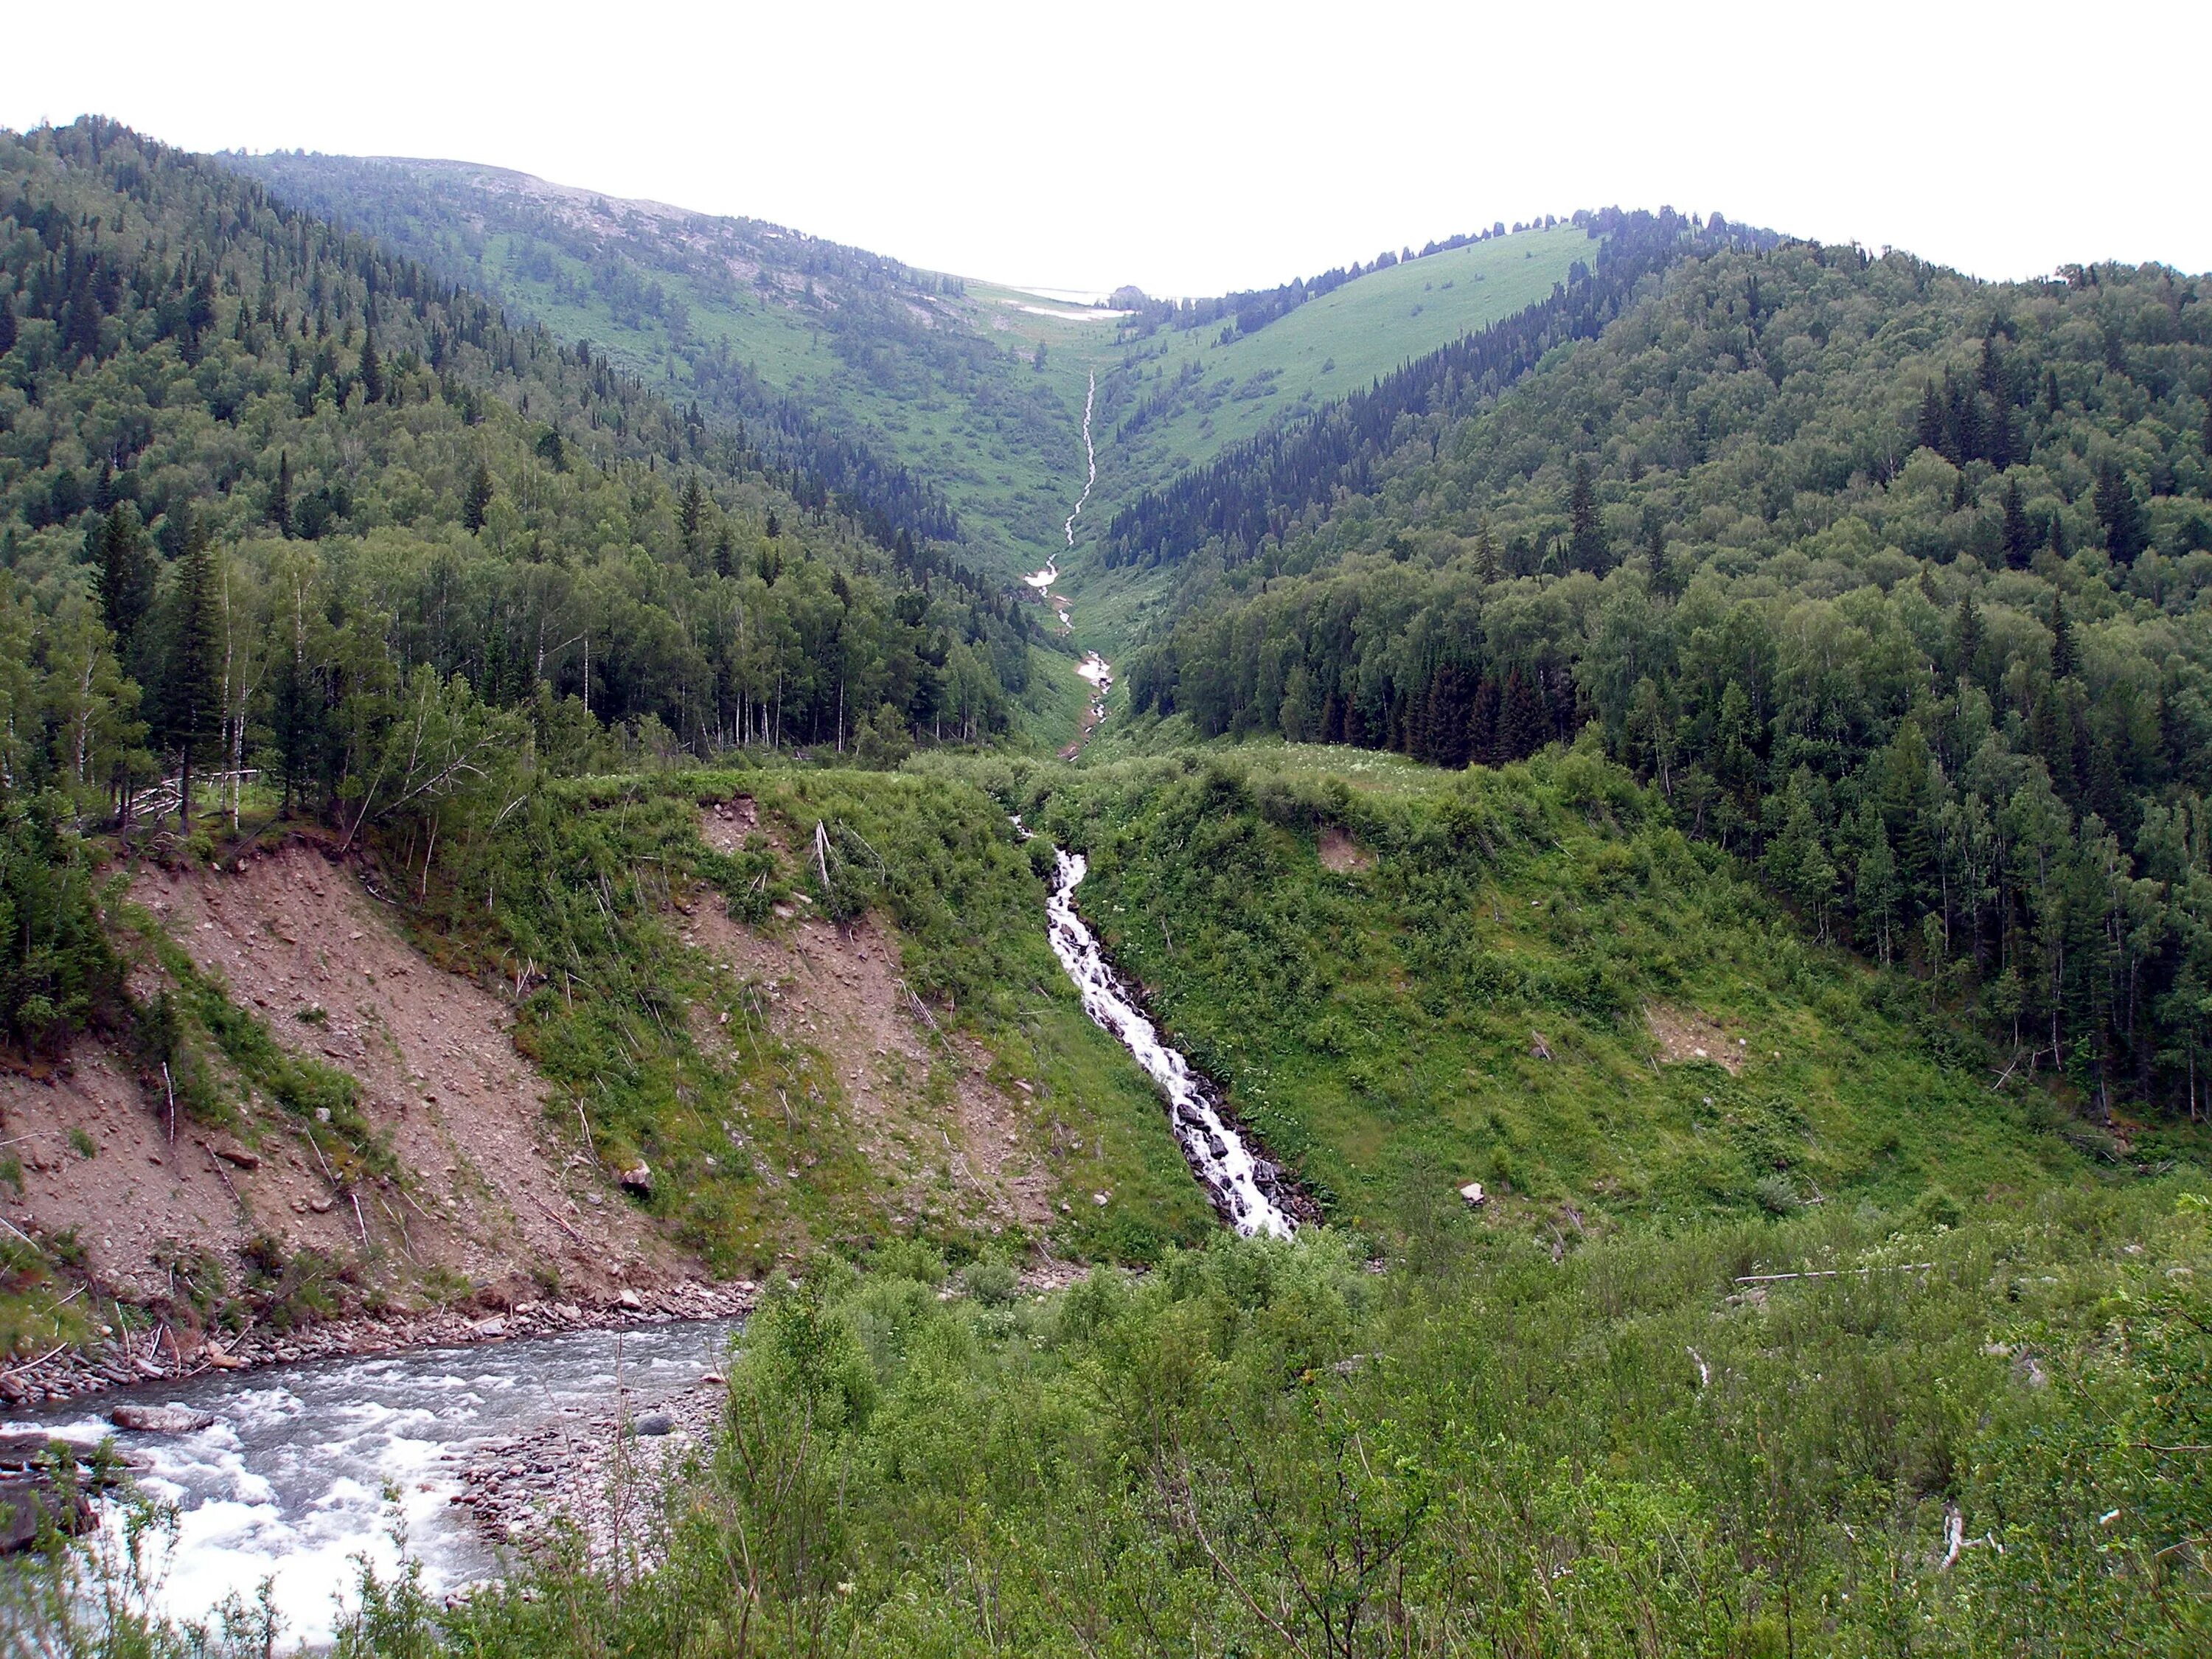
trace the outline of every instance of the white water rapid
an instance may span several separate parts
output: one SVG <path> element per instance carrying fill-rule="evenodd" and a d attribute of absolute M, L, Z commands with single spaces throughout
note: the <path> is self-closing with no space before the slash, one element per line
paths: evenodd
<path fill-rule="evenodd" d="M 1297 1224 L 1283 1203 L 1286 1186 L 1279 1168 L 1254 1152 L 1224 1115 L 1218 1085 L 1192 1067 L 1182 1054 L 1162 1042 L 1157 1029 L 1139 1006 L 1132 989 L 1105 959 L 1098 941 L 1075 908 L 1074 892 L 1088 870 L 1085 857 L 1054 848 L 1057 873 L 1047 902 L 1049 940 L 1056 956 L 1079 992 L 1088 1018 L 1122 1043 L 1160 1089 L 1166 1100 L 1170 1125 L 1193 1170 L 1222 1216 L 1239 1234 L 1291 1237 Z"/>
<path fill-rule="evenodd" d="M 154 1611 L 179 1620 L 208 1620 L 229 1596 L 250 1603 L 265 1578 L 283 1626 L 281 1652 L 330 1643 L 339 1599 L 352 1603 L 362 1557 L 388 1579 L 402 1565 L 392 1524 L 404 1524 L 408 1557 L 421 1565 L 424 1589 L 437 1597 L 503 1571 L 503 1561 L 471 1522 L 462 1468 L 532 1432 L 559 1423 L 564 1442 L 605 1443 L 618 1414 L 695 1387 L 708 1370 L 720 1370 L 738 1321 L 715 1320 L 566 1334 L 469 1347 L 430 1349 L 368 1358 L 314 1361 L 148 1384 L 21 1415 L 6 1427 L 37 1430 L 88 1447 L 107 1436 L 141 1466 L 140 1488 L 176 1510 L 174 1535 L 149 1539 Z M 104 1416 L 114 1405 L 175 1402 L 214 1416 L 211 1427 L 177 1436 L 117 1431 Z M 106 1504 L 101 1522 L 119 1545 L 124 1516 Z"/>

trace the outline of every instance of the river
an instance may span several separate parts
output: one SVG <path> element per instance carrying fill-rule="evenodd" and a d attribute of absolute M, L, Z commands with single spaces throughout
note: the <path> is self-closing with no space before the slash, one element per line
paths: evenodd
<path fill-rule="evenodd" d="M 35 1428 L 88 1446 L 108 1434 L 138 1465 L 141 1490 L 177 1510 L 175 1534 L 158 1553 L 159 1610 L 175 1620 L 203 1620 L 232 1595 L 249 1603 L 267 1578 L 287 1642 L 316 1644 L 331 1639 L 337 1594 L 352 1592 L 361 1557 L 387 1577 L 401 1565 L 392 1522 L 404 1525 L 410 1557 L 421 1564 L 425 1589 L 440 1596 L 499 1572 L 499 1554 L 483 1540 L 461 1496 L 467 1462 L 558 1424 L 580 1443 L 608 1441 L 625 1406 L 632 1413 L 695 1387 L 707 1372 L 720 1370 L 738 1320 L 720 1319 L 580 1332 L 360 1359 L 317 1361 L 125 1389 L 16 1419 L 9 1427 Z M 104 1414 L 116 1405 L 174 1402 L 214 1415 L 214 1426 L 179 1436 L 114 1430 Z M 119 1529 L 119 1513 L 110 1505 L 103 1524 Z"/>

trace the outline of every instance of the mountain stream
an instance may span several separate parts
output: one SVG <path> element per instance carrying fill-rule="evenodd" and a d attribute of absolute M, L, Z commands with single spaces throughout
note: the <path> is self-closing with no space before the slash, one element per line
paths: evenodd
<path fill-rule="evenodd" d="M 575 1332 L 490 1344 L 298 1364 L 143 1385 L 25 1414 L 6 1426 L 36 1430 L 89 1448 L 107 1435 L 135 1465 L 140 1490 L 175 1509 L 174 1534 L 153 1546 L 154 1609 L 178 1620 L 207 1620 L 230 1596 L 249 1605 L 267 1579 L 286 1644 L 329 1643 L 339 1596 L 351 1601 L 362 1559 L 388 1580 L 401 1563 L 392 1523 L 404 1526 L 408 1557 L 422 1565 L 424 1590 L 441 1596 L 501 1572 L 501 1559 L 473 1522 L 465 1470 L 553 1428 L 571 1449 L 605 1443 L 649 1403 L 678 1395 L 721 1368 L 737 1320 L 723 1319 Z M 112 1429 L 104 1414 L 116 1406 L 173 1403 L 213 1416 L 212 1426 L 185 1434 L 137 1433 Z M 118 1547 L 125 1523 L 112 1504 L 101 1518 Z"/>

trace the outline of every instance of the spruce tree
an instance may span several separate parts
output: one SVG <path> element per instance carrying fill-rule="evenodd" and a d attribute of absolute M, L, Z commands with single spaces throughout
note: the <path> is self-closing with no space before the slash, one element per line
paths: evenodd
<path fill-rule="evenodd" d="M 1916 425 L 1916 437 L 1917 447 L 1942 453 L 1948 448 L 1945 407 L 1932 380 L 1924 386 L 1923 400 Z"/>
<path fill-rule="evenodd" d="M 2002 500 L 2003 545 L 2008 565 L 2014 568 L 2024 568 L 2028 564 L 2036 540 L 2033 526 L 2025 510 L 2023 493 L 2016 478 L 2008 478 Z"/>
<path fill-rule="evenodd" d="M 289 450 L 281 451 L 278 475 L 271 494 L 268 515 L 272 525 L 283 538 L 289 538 L 293 533 L 291 501 L 292 481 L 289 461 Z"/>
<path fill-rule="evenodd" d="M 486 520 L 486 514 L 495 495 L 495 487 L 487 465 L 479 460 L 471 476 L 465 491 L 463 507 L 463 521 L 465 528 L 472 535 L 480 532 Z"/>
<path fill-rule="evenodd" d="M 1586 459 L 1577 459 L 1571 478 L 1568 506 L 1570 526 L 1570 562 L 1572 568 L 1602 574 L 1607 567 L 1609 556 L 1603 532 L 1591 471 Z"/>
<path fill-rule="evenodd" d="M 2148 545 L 2148 538 L 2142 509 L 2124 471 L 2109 460 L 2100 468 L 2094 498 L 2094 511 L 2105 532 L 2108 554 L 2117 562 L 2131 564 Z"/>
<path fill-rule="evenodd" d="M 1474 567 L 1479 579 L 1486 586 L 1498 580 L 1502 573 L 1496 538 L 1489 521 L 1486 517 L 1479 526 L 1474 546 Z"/>
<path fill-rule="evenodd" d="M 1954 675 L 1958 679 L 1975 678 L 1977 662 L 1984 640 L 1984 628 L 1972 593 L 1962 596 L 1954 621 L 1951 642 Z"/>
<path fill-rule="evenodd" d="M 283 812 L 289 816 L 313 774 L 319 745 L 323 714 L 320 688 L 299 649 L 283 652 L 275 673 L 270 696 L 270 726 L 283 781 Z"/>
<path fill-rule="evenodd" d="M 97 581 L 104 620 L 115 639 L 118 655 L 129 662 L 145 617 L 153 606 L 157 572 L 136 507 L 125 501 L 112 507 L 98 526 Z"/>
<path fill-rule="evenodd" d="M 360 363 L 360 374 L 367 403 L 374 404 L 384 401 L 386 385 L 381 363 L 375 347 L 373 329 L 366 332 Z"/>
<path fill-rule="evenodd" d="M 695 570 L 699 567 L 704 540 L 706 517 L 706 497 L 695 472 L 687 478 L 678 503 L 678 530 L 686 565 Z"/>
<path fill-rule="evenodd" d="M 2053 680 L 2063 680 L 2073 675 L 2078 668 L 2079 661 L 2073 626 L 2066 613 L 2062 593 L 2054 590 L 2048 622 L 2052 638 L 2051 651 L 2051 669 Z"/>
<path fill-rule="evenodd" d="M 204 522 L 196 517 L 187 533 L 187 547 L 179 564 L 169 606 L 168 653 L 158 711 L 161 737 L 179 753 L 179 833 L 191 834 L 191 777 L 194 757 L 219 735 L 222 702 L 220 667 L 222 642 L 220 572 L 211 536 Z"/>
<path fill-rule="evenodd" d="M 1510 671 L 1504 687 L 1498 714 L 1496 745 L 1500 763 L 1524 759 L 1543 747 L 1548 737 L 1541 701 L 1518 666 Z"/>

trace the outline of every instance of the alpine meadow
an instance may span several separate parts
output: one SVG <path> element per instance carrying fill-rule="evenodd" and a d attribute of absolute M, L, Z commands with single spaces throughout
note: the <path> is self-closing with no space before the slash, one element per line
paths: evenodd
<path fill-rule="evenodd" d="M 2092 257 L 2024 281 L 1662 205 L 1601 206 L 1479 224 L 1213 296 L 1063 289 L 925 267 L 792 228 L 459 160 L 176 148 L 102 114 L 0 133 L 0 1648 L 60 1659 L 485 1656 L 2195 1656 L 2212 1640 L 2212 275 Z"/>

